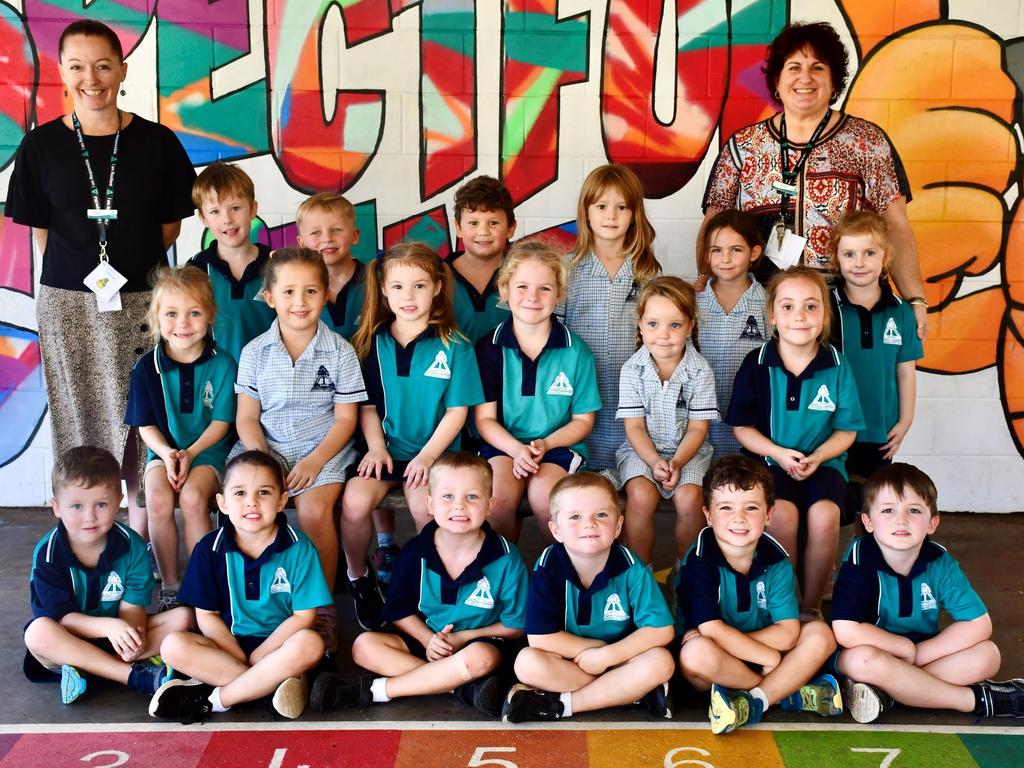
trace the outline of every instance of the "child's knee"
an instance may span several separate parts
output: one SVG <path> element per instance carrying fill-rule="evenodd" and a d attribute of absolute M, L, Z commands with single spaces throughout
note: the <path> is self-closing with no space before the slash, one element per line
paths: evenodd
<path fill-rule="evenodd" d="M 697 636 L 684 643 L 679 651 L 679 660 L 681 669 L 687 673 L 696 674 L 705 673 L 711 667 L 716 666 L 717 646 L 711 639 L 701 636 Z"/>
<path fill-rule="evenodd" d="M 184 659 L 186 659 L 191 650 L 192 643 L 190 634 L 185 631 L 177 631 L 169 634 L 164 638 L 160 646 L 160 655 L 164 661 L 172 666 L 179 666 Z"/>
<path fill-rule="evenodd" d="M 290 637 L 283 648 L 287 648 L 288 657 L 298 672 L 304 671 L 315 665 L 323 655 L 324 649 L 324 643 L 318 633 L 311 629 L 302 629 Z"/>
<path fill-rule="evenodd" d="M 23 636 L 26 647 L 35 654 L 46 655 L 46 651 L 50 648 L 57 637 L 62 633 L 68 634 L 66 630 L 55 620 L 45 617 L 41 617 L 32 621 L 26 629 Z"/>
<path fill-rule="evenodd" d="M 498 667 L 501 658 L 499 650 L 489 643 L 481 642 L 475 642 L 465 647 L 457 654 L 461 659 L 465 669 L 464 676 L 468 675 L 467 681 L 478 679 L 488 674 Z"/>
<path fill-rule="evenodd" d="M 534 648 L 528 647 L 521 650 L 515 659 L 514 670 L 519 680 L 529 685 L 534 685 L 543 678 L 544 665 L 544 652 Z"/>
<path fill-rule="evenodd" d="M 643 654 L 645 663 L 652 681 L 656 684 L 667 682 L 672 677 L 675 667 L 675 663 L 672 655 L 667 648 L 660 647 L 650 649 Z"/>
<path fill-rule="evenodd" d="M 869 682 L 873 681 L 878 675 L 879 670 L 887 661 L 891 661 L 894 657 L 884 651 L 873 646 L 863 645 L 841 651 L 838 661 L 838 665 L 841 672 L 854 680 Z"/>
<path fill-rule="evenodd" d="M 827 657 L 836 649 L 837 645 L 834 634 L 826 623 L 821 621 L 813 621 L 801 625 L 799 644 L 822 654 Z"/>
<path fill-rule="evenodd" d="M 183 513 L 186 517 L 203 515 L 208 519 L 211 506 L 211 498 L 205 489 L 200 487 L 197 484 L 187 483 L 179 493 L 179 505 Z"/>

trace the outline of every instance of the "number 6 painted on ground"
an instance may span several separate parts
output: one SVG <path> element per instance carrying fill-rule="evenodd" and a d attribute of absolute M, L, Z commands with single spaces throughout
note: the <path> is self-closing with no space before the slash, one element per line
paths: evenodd
<path fill-rule="evenodd" d="M 684 752 L 692 752 L 704 757 L 710 757 L 711 753 L 704 749 L 696 747 L 681 747 L 670 750 L 666 755 L 663 762 L 664 768 L 677 768 L 677 766 L 700 766 L 700 768 L 714 768 L 713 764 L 702 760 L 690 759 L 686 759 L 676 762 L 675 759 L 678 754 Z"/>
<path fill-rule="evenodd" d="M 503 753 L 516 753 L 516 747 L 477 747 L 467 764 L 467 768 L 479 768 L 485 766 L 497 766 L 500 768 L 518 768 L 517 764 L 511 761 L 498 758 L 488 758 L 486 753 L 490 752 Z"/>
<path fill-rule="evenodd" d="M 901 753 L 901 749 L 897 748 L 850 748 L 851 752 L 860 753 L 873 753 L 886 754 L 878 768 L 889 768 L 893 762 Z"/>

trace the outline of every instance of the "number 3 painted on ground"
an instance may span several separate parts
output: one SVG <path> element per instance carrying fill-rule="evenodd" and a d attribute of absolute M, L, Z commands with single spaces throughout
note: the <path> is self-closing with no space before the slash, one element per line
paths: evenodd
<path fill-rule="evenodd" d="M 665 768 L 675 768 L 678 766 L 700 766 L 700 768 L 714 768 L 713 764 L 702 760 L 692 759 L 684 759 L 676 761 L 675 757 L 681 753 L 688 752 L 695 753 L 703 757 L 710 757 L 711 753 L 704 749 L 696 747 L 680 747 L 669 751 L 665 756 L 663 764 Z"/>
<path fill-rule="evenodd" d="M 889 768 L 897 757 L 901 754 L 901 749 L 897 748 L 850 748 L 851 752 L 860 753 L 875 753 L 884 754 L 885 756 L 879 766 L 879 768 Z"/>
<path fill-rule="evenodd" d="M 518 768 L 518 765 L 510 760 L 488 757 L 486 753 L 490 752 L 497 753 L 516 753 L 516 747 L 477 747 L 467 764 L 467 768 L 479 768 L 485 766 L 497 766 L 500 768 Z"/>
<path fill-rule="evenodd" d="M 95 752 L 79 758 L 81 762 L 91 762 L 97 758 L 106 757 L 110 757 L 115 758 L 115 762 L 94 765 L 92 768 L 116 768 L 129 761 L 129 754 L 118 750 L 105 750 Z"/>

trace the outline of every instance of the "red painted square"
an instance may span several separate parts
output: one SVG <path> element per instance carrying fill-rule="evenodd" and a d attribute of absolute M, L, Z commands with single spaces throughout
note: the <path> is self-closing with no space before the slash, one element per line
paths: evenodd
<path fill-rule="evenodd" d="M 174 730 L 166 732 L 138 732 L 39 734 L 24 734 L 0 761 L 0 768 L 39 768 L 43 766 L 79 766 L 83 768 L 109 768 L 124 765 L 128 768 L 196 768 L 210 737 L 208 733 Z"/>
<path fill-rule="evenodd" d="M 393 768 L 400 737 L 399 731 L 311 730 L 281 730 L 257 732 L 244 731 L 214 733 L 202 758 L 202 766 L 221 768 L 299 768 L 304 765 L 313 768 Z"/>
<path fill-rule="evenodd" d="M 483 730 L 453 731 L 403 731 L 395 768 L 431 768 L 443 766 L 479 766 L 483 768 L 546 768 L 550 766 L 561 768 L 588 768 L 586 732 L 580 731 L 498 730 L 497 731 Z"/>

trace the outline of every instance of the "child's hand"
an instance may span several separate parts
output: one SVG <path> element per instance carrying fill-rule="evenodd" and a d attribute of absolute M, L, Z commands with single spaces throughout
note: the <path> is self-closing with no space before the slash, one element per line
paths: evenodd
<path fill-rule="evenodd" d="M 700 628 L 695 627 L 686 631 L 682 639 L 681 644 L 684 644 L 689 641 L 697 637 L 701 636 Z"/>
<path fill-rule="evenodd" d="M 794 449 L 782 448 L 777 452 L 771 456 L 781 468 L 789 474 L 795 477 L 794 471 L 798 468 L 800 463 L 805 457 L 803 453 Z"/>
<path fill-rule="evenodd" d="M 177 449 L 170 449 L 161 457 L 163 461 L 168 482 L 172 489 L 176 491 L 179 480 Z"/>
<path fill-rule="evenodd" d="M 897 422 L 889 431 L 887 435 L 888 440 L 880 449 L 883 453 L 883 459 L 888 460 L 892 459 L 898 451 L 906 434 L 910 427 L 910 423 Z"/>
<path fill-rule="evenodd" d="M 143 649 L 143 640 L 136 628 L 122 619 L 110 617 L 108 621 L 106 636 L 115 652 L 126 662 L 133 661 Z"/>
<path fill-rule="evenodd" d="M 421 452 L 409 462 L 404 473 L 406 487 L 411 488 L 425 487 L 428 483 L 429 472 L 430 468 L 436 458 Z"/>
<path fill-rule="evenodd" d="M 393 472 L 393 460 L 389 453 L 386 449 L 369 449 L 361 460 L 358 466 L 357 471 L 359 476 L 365 478 L 374 478 L 381 481 L 383 470 L 386 468 L 389 473 Z"/>
<path fill-rule="evenodd" d="M 178 450 L 174 451 L 175 458 L 177 462 L 177 485 L 171 485 L 176 492 L 180 492 L 188 477 L 193 459 L 191 452 L 187 449 L 183 450 Z"/>
<path fill-rule="evenodd" d="M 665 459 L 659 459 L 651 468 L 653 477 L 656 482 L 664 484 L 671 474 L 671 466 L 669 461 Z"/>
<path fill-rule="evenodd" d="M 539 470 L 539 463 L 535 458 L 534 449 L 529 445 L 524 445 L 520 451 L 513 458 L 513 475 L 518 479 L 525 479 Z"/>
<path fill-rule="evenodd" d="M 448 623 L 440 632 L 434 633 L 428 642 L 426 649 L 426 654 L 429 661 L 435 661 L 449 656 L 454 653 L 454 649 L 452 645 L 449 641 L 449 633 L 453 630 L 454 625 Z"/>
<path fill-rule="evenodd" d="M 583 649 L 573 660 L 576 665 L 583 671 L 593 676 L 597 676 L 603 674 L 607 669 L 609 665 L 604 659 L 606 646 Z"/>
<path fill-rule="evenodd" d="M 663 487 L 667 490 L 673 489 L 678 485 L 680 473 L 680 465 L 673 459 L 667 462 L 668 468 L 668 474 L 662 481 Z"/>
<path fill-rule="evenodd" d="M 795 470 L 789 474 L 798 480 L 805 480 L 815 473 L 820 465 L 820 460 L 812 454 L 802 459 Z"/>
<path fill-rule="evenodd" d="M 288 491 L 298 491 L 310 487 L 315 481 L 322 469 L 323 465 L 310 455 L 297 462 L 287 476 Z"/>

